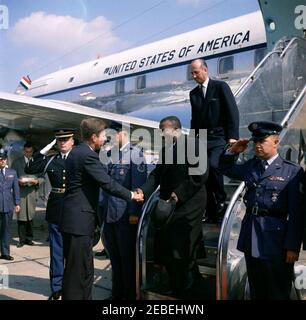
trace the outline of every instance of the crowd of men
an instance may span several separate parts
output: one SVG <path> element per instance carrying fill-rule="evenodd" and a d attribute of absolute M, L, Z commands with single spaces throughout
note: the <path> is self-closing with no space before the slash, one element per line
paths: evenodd
<path fill-rule="evenodd" d="M 298 260 L 303 237 L 303 185 L 305 174 L 299 165 L 281 158 L 278 153 L 279 137 L 282 127 L 276 123 L 264 121 L 252 122 L 249 127 L 252 137 L 248 139 L 239 139 L 239 112 L 231 90 L 225 82 L 209 79 L 207 63 L 199 58 L 191 63 L 191 71 L 194 79 L 198 84 L 190 93 L 191 111 L 191 129 L 195 129 L 195 136 L 182 135 L 180 118 L 169 116 L 161 120 L 159 126 L 163 141 L 158 163 L 149 175 L 142 148 L 131 143 L 126 129 L 117 130 L 115 146 L 105 154 L 109 163 L 104 163 L 98 155 L 106 140 L 107 122 L 101 119 L 87 118 L 80 123 L 81 143 L 74 145 L 74 129 L 62 128 L 55 130 L 55 140 L 34 155 L 32 144 L 24 144 L 24 157 L 14 160 L 11 168 L 7 168 L 7 156 L 3 149 L 0 153 L 0 225 L 1 259 L 13 260 L 9 249 L 11 224 L 13 211 L 17 213 L 19 241 L 18 246 L 33 245 L 33 215 L 36 204 L 36 193 L 44 175 L 48 175 L 52 187 L 48 200 L 46 211 L 49 232 L 50 254 L 50 284 L 52 293 L 49 299 L 78 300 L 88 300 L 92 298 L 94 271 L 92 247 L 94 232 L 97 224 L 103 227 L 104 244 L 112 265 L 112 300 L 134 300 L 136 296 L 135 284 L 136 270 L 136 231 L 143 204 L 160 185 L 160 199 L 173 204 L 173 213 L 167 224 L 156 231 L 155 246 L 155 262 L 164 266 L 169 276 L 172 295 L 178 298 L 190 298 L 190 291 L 200 275 L 196 261 L 197 254 L 202 240 L 202 219 L 205 211 L 204 223 L 218 222 L 224 213 L 226 197 L 223 184 L 223 175 L 246 182 L 246 191 L 244 198 L 246 213 L 242 223 L 238 246 L 245 256 L 251 299 L 289 299 L 292 280 L 294 262 Z M 197 155 L 209 160 L 204 169 L 191 161 L 185 151 L 183 155 L 184 161 L 179 160 L 179 145 L 194 144 Z M 244 163 L 237 163 L 237 156 L 245 151 L 251 140 L 254 144 L 255 157 Z M 207 148 L 201 149 L 203 142 L 199 134 L 202 128 L 207 130 Z M 171 165 L 164 159 L 168 151 L 172 156 Z M 196 169 L 190 174 L 190 168 Z"/>

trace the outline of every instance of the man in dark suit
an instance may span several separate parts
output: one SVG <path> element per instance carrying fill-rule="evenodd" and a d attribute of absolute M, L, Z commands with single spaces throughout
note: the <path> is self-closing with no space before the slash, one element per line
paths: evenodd
<path fill-rule="evenodd" d="M 112 195 L 119 197 L 127 201 L 143 201 L 142 196 L 125 188 L 115 181 L 107 174 L 105 166 L 100 161 L 97 152 L 106 139 L 105 132 L 106 127 L 106 122 L 101 119 L 90 118 L 82 120 L 80 129 L 83 142 L 73 149 L 71 151 L 66 161 L 66 190 L 64 198 L 63 209 L 61 217 L 60 226 L 63 233 L 65 266 L 63 281 L 63 300 L 87 300 L 92 298 L 92 289 L 94 273 L 92 246 L 94 232 L 97 221 L 97 211 L 100 187 L 105 191 Z"/>
<path fill-rule="evenodd" d="M 136 297 L 136 267 L 135 263 L 136 259 L 136 237 L 138 221 L 142 206 L 142 203 L 131 203 L 111 195 L 104 193 L 102 205 L 105 211 L 104 224 L 104 229 L 103 229 L 106 247 L 110 257 L 112 268 L 112 300 L 134 300 Z M 108 153 L 110 160 L 108 167 L 108 173 L 112 178 L 123 186 L 129 189 L 134 190 L 144 184 L 147 178 L 147 172 L 146 165 L 142 150 L 137 146 L 131 145 L 127 131 L 120 128 L 116 136 L 116 145 Z"/>
<path fill-rule="evenodd" d="M 201 221 L 206 205 L 206 192 L 205 183 L 207 179 L 207 166 L 205 154 L 206 150 L 199 154 L 199 143 L 198 139 L 188 138 L 181 134 L 181 124 L 179 119 L 174 116 L 164 118 L 160 122 L 160 127 L 165 142 L 159 156 L 159 161 L 156 167 L 150 174 L 146 183 L 140 187 L 139 192 L 143 193 L 145 199 L 148 199 L 155 189 L 160 185 L 160 199 L 167 200 L 173 199 L 176 203 L 176 207 L 171 219 L 167 225 L 159 231 L 155 241 L 155 258 L 157 258 L 159 263 L 165 265 L 169 275 L 172 294 L 180 298 L 190 298 L 190 290 L 195 284 L 198 274 L 198 269 L 196 262 L 197 252 L 200 246 L 202 237 L 202 225 Z M 195 148 L 195 153 L 199 158 L 197 163 L 190 164 L 193 162 L 187 152 L 189 143 Z M 174 159 L 172 163 L 168 163 L 169 157 Z M 191 173 L 190 168 L 196 169 Z M 181 148 L 183 144 L 187 148 Z"/>
<path fill-rule="evenodd" d="M 206 218 L 212 222 L 218 222 L 218 216 L 224 213 L 226 196 L 224 189 L 223 176 L 219 169 L 219 159 L 226 144 L 233 144 L 239 137 L 239 114 L 235 99 L 228 85 L 222 81 L 210 79 L 208 75 L 208 68 L 206 62 L 200 58 L 191 62 L 191 72 L 194 79 L 199 85 L 190 92 L 191 114 L 191 129 L 193 129 L 198 133 L 200 129 L 207 129 L 207 149 L 209 161 L 209 176 L 207 186 L 208 205 Z"/>
<path fill-rule="evenodd" d="M 231 146 L 220 159 L 220 167 L 224 173 L 231 178 L 245 181 L 246 187 L 246 192 L 244 196 L 244 200 L 246 207 L 246 213 L 242 223 L 237 247 L 240 251 L 244 252 L 246 263 L 251 299 L 271 299 L 284 300 L 290 298 L 294 263 L 298 258 L 302 239 L 303 227 L 302 197 L 300 185 L 303 172 L 302 168 L 293 162 L 282 159 L 278 154 L 279 134 L 282 128 L 279 124 L 271 122 L 253 122 L 249 126 L 254 144 L 256 156 L 242 164 L 236 164 L 237 155 L 246 149 L 249 139 L 241 139 Z"/>
<path fill-rule="evenodd" d="M 50 285 L 52 293 L 48 300 L 57 300 L 60 298 L 62 291 L 62 282 L 64 270 L 64 264 L 63 243 L 62 234 L 59 228 L 60 213 L 61 213 L 63 202 L 66 183 L 66 174 L 65 161 L 73 147 L 74 143 L 73 135 L 75 130 L 70 128 L 59 128 L 55 130 L 55 139 L 39 152 L 35 154 L 25 169 L 25 172 L 29 174 L 48 174 L 50 182 L 52 188 L 48 199 L 46 211 L 46 219 L 48 223 L 50 252 L 50 270 L 49 274 L 50 278 Z M 59 151 L 52 151 L 51 149 L 56 143 Z"/>
<path fill-rule="evenodd" d="M 10 254 L 11 225 L 14 208 L 17 214 L 20 210 L 20 192 L 19 188 L 17 175 L 16 171 L 7 167 L 7 154 L 2 148 L 0 151 L 0 244 L 1 254 L 0 259 L 4 259 L 10 261 L 15 260 Z"/>

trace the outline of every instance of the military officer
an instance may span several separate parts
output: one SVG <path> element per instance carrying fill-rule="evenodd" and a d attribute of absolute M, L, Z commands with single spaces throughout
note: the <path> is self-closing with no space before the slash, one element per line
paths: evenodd
<path fill-rule="evenodd" d="M 136 298 L 136 292 L 135 283 L 136 267 L 135 263 L 136 257 L 136 236 L 138 219 L 140 215 L 142 204 L 136 203 L 130 203 L 117 197 L 104 193 L 102 206 L 105 211 L 103 231 L 104 233 L 106 249 L 110 257 L 112 268 L 112 299 L 117 300 L 125 299 L 126 300 L 132 300 Z M 108 166 L 108 174 L 116 181 L 126 188 L 133 190 L 139 187 L 146 181 L 147 175 L 147 170 L 145 160 L 141 149 L 137 146 L 132 146 L 129 140 L 128 132 L 119 128 L 116 137 L 116 146 L 108 152 L 109 157 L 111 161 Z"/>
<path fill-rule="evenodd" d="M 33 157 L 26 168 L 26 172 L 31 174 L 42 173 L 47 173 L 52 187 L 47 204 L 46 215 L 46 219 L 48 223 L 50 251 L 50 284 L 52 293 L 49 300 L 57 300 L 60 298 L 62 289 L 62 281 L 64 269 L 63 244 L 62 234 L 59 229 L 59 222 L 65 189 L 66 174 L 65 169 L 65 161 L 74 144 L 73 134 L 75 130 L 70 128 L 60 128 L 55 130 L 55 139 L 48 145 Z M 56 144 L 57 144 L 58 152 L 50 152 L 51 148 Z"/>
<path fill-rule="evenodd" d="M 17 175 L 16 171 L 7 167 L 7 154 L 2 148 L 0 151 L 0 246 L 1 254 L 0 259 L 4 259 L 10 261 L 15 260 L 10 254 L 11 225 L 14 208 L 17 214 L 20 210 L 20 192 L 19 188 Z"/>
<path fill-rule="evenodd" d="M 230 147 L 221 158 L 221 168 L 224 174 L 234 179 L 243 180 L 246 185 L 246 192 L 244 196 L 244 202 L 246 206 L 246 213 L 242 223 L 237 247 L 240 251 L 244 252 L 250 289 L 251 299 L 289 299 L 291 287 L 294 262 L 298 260 L 302 237 L 302 220 L 300 184 L 303 171 L 299 165 L 281 158 L 278 153 L 279 133 L 282 129 L 278 123 L 261 121 L 251 123 L 248 128 L 252 133 L 252 139 L 241 139 Z M 236 156 L 245 150 L 250 140 L 254 142 L 255 157 L 242 164 L 235 163 Z"/>

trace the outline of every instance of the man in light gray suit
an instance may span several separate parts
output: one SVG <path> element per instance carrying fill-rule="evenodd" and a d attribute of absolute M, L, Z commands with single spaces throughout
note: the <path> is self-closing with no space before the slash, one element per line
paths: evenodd
<path fill-rule="evenodd" d="M 21 204 L 21 209 L 19 214 L 17 215 L 18 225 L 19 242 L 16 247 L 23 247 L 25 244 L 30 245 L 34 245 L 33 241 L 33 219 L 37 202 L 38 194 L 38 190 L 39 184 L 43 182 L 43 179 L 33 175 L 26 175 L 25 168 L 28 162 L 32 157 L 34 149 L 32 145 L 28 141 L 24 146 L 24 155 L 21 157 L 14 160 L 12 164 L 12 168 L 16 170 L 19 184 L 20 188 Z"/>
<path fill-rule="evenodd" d="M 17 176 L 16 171 L 7 167 L 7 154 L 2 148 L 0 151 L 0 246 L 1 254 L 0 259 L 4 259 L 10 261 L 15 260 L 10 254 L 11 225 L 14 208 L 17 214 L 20 210 L 20 195 Z"/>

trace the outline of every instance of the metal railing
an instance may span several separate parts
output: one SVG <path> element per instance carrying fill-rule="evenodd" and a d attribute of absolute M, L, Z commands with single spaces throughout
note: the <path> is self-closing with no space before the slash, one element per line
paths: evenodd
<path fill-rule="evenodd" d="M 140 264 L 140 260 L 143 261 L 143 256 L 146 256 L 145 246 L 143 246 L 143 250 L 142 252 L 141 242 L 145 238 L 148 225 L 148 223 L 144 229 L 144 224 L 146 221 L 147 223 L 149 218 L 148 215 L 153 204 L 152 200 L 154 199 L 159 192 L 160 187 L 158 185 L 158 187 L 145 203 L 143 208 L 142 211 L 143 212 L 140 218 L 138 225 L 136 241 L 136 295 L 137 299 L 141 299 L 141 287 L 142 279 L 143 281 L 146 277 L 146 266 L 142 263 L 141 267 Z"/>

